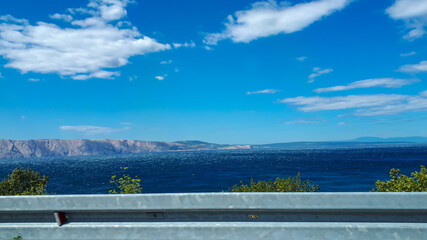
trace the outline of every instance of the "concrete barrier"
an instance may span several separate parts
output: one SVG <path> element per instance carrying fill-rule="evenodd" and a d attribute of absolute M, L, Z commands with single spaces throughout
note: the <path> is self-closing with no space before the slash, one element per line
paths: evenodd
<path fill-rule="evenodd" d="M 177 194 L 96 195 L 6 196 L 0 197 L 0 239 L 10 239 L 20 235 L 24 240 L 31 239 L 299 239 L 380 239 L 384 240 L 395 239 L 427 239 L 427 193 L 193 193 Z"/>

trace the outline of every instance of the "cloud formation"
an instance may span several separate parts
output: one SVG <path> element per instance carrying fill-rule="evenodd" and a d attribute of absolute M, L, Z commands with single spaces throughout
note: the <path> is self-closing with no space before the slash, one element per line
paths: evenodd
<path fill-rule="evenodd" d="M 70 77 L 77 80 L 85 80 L 89 78 L 112 78 L 119 73 L 109 70 L 123 66 L 129 62 L 129 58 L 136 55 L 143 55 L 148 53 L 166 50 L 172 47 L 168 44 L 162 44 L 151 38 L 142 35 L 137 28 L 124 24 L 120 24 L 127 13 L 125 8 L 129 2 L 128 0 L 91 0 L 86 8 L 68 9 L 69 14 L 52 14 L 51 19 L 65 21 L 68 26 L 62 27 L 53 23 L 38 22 L 34 26 L 24 19 L 17 19 L 9 15 L 0 17 L 0 55 L 9 61 L 6 67 L 15 68 L 24 73 L 30 72 L 45 73 L 55 73 L 65 77 Z"/>
<path fill-rule="evenodd" d="M 296 60 L 300 61 L 304 61 L 308 58 L 306 56 L 302 56 L 297 58 L 296 59 Z"/>
<path fill-rule="evenodd" d="M 280 92 L 280 90 L 272 89 L 264 89 L 266 90 L 261 90 L 250 92 L 251 91 L 246 92 L 247 95 L 260 94 L 273 94 L 279 92 Z"/>
<path fill-rule="evenodd" d="M 420 63 L 416 64 L 410 64 L 402 66 L 399 69 L 399 71 L 403 72 L 414 73 L 423 72 L 427 72 L 427 61 L 421 61 Z"/>
<path fill-rule="evenodd" d="M 417 53 L 414 51 L 406 53 L 404 53 L 400 54 L 401 57 L 406 57 L 415 55 Z"/>
<path fill-rule="evenodd" d="M 353 95 L 333 97 L 303 97 L 303 96 L 278 100 L 277 102 L 294 105 L 302 105 L 298 108 L 300 111 L 307 112 L 333 110 L 356 109 L 353 115 L 360 116 L 375 116 L 394 115 L 407 112 L 427 111 L 427 91 L 423 91 L 418 95 L 413 96 L 411 95 L 386 94 L 366 95 Z"/>
<path fill-rule="evenodd" d="M 74 131 L 81 132 L 87 135 L 107 134 L 110 133 L 118 132 L 127 130 L 131 129 L 129 127 L 119 128 L 101 127 L 103 126 L 94 126 L 83 125 L 79 126 L 62 126 L 58 127 L 62 130 L 67 131 Z"/>
<path fill-rule="evenodd" d="M 160 81 L 165 79 L 165 77 L 163 76 L 157 76 L 155 77 L 157 80 L 161 80 Z"/>
<path fill-rule="evenodd" d="M 283 33 L 287 34 L 299 31 L 305 28 L 315 22 L 331 14 L 336 11 L 343 9 L 351 0 L 320 0 L 292 5 L 288 2 L 277 2 L 273 0 L 262 1 L 252 4 L 251 8 L 247 10 L 236 11 L 233 15 L 229 15 L 225 24 L 225 30 L 220 33 L 212 33 L 207 35 L 204 40 L 204 43 L 210 45 L 216 45 L 219 40 L 230 39 L 234 42 L 248 42 L 262 37 L 266 37 Z"/>
<path fill-rule="evenodd" d="M 410 31 L 403 37 L 409 40 L 413 40 L 422 36 L 426 34 L 425 27 L 427 24 L 427 1 L 423 0 L 396 0 L 393 5 L 386 9 L 386 12 L 392 19 L 404 21 L 406 26 Z"/>
<path fill-rule="evenodd" d="M 313 90 L 318 93 L 330 92 L 348 90 L 360 88 L 382 87 L 387 88 L 399 88 L 405 85 L 408 85 L 420 81 L 416 79 L 406 79 L 384 78 L 378 78 L 376 79 L 368 79 L 354 82 L 347 85 L 341 86 L 337 86 L 325 88 L 320 88 Z"/>
<path fill-rule="evenodd" d="M 322 69 L 318 67 L 314 67 L 313 69 L 313 73 L 309 75 L 308 80 L 309 78 L 308 83 L 311 83 L 315 81 L 315 78 L 319 77 L 319 76 L 333 72 L 333 69 L 327 68 L 329 69 Z"/>

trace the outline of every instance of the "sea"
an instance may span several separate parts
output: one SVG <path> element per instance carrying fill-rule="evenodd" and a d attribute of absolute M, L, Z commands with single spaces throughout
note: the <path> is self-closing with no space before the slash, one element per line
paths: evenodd
<path fill-rule="evenodd" d="M 289 150 L 279 149 L 259 150 L 233 150 L 151 153 L 126 156 L 107 156 L 13 159 L 0 159 L 0 179 L 6 178 L 16 167 L 31 168 L 49 177 L 47 192 L 54 194 L 106 194 L 115 187 L 110 183 L 111 176 L 127 174 L 132 177 L 141 179 L 142 193 L 177 193 L 200 192 L 217 192 L 226 191 L 239 182 L 249 183 L 252 178 L 256 181 L 292 177 L 301 172 L 302 179 L 308 179 L 314 184 L 319 186 L 321 192 L 367 192 L 373 189 L 377 180 L 390 180 L 389 171 L 393 168 L 398 168 L 405 174 L 420 170 L 420 165 L 427 165 L 427 146 L 402 147 L 327 149 L 311 149 Z M 127 166 L 126 170 L 120 169 Z"/>

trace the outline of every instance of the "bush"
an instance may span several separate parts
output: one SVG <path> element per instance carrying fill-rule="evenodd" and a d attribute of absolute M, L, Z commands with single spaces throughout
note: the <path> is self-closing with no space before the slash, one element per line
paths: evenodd
<path fill-rule="evenodd" d="M 294 178 L 288 177 L 287 179 L 283 178 L 278 178 L 273 182 L 272 180 L 268 181 L 258 181 L 256 184 L 252 178 L 251 181 L 250 186 L 246 185 L 241 181 L 240 186 L 237 184 L 232 187 L 228 192 L 314 192 L 319 191 L 318 185 L 314 185 L 308 180 L 302 181 L 300 172 Z"/>
<path fill-rule="evenodd" d="M 10 174 L 9 174 L 7 179 L 2 180 L 0 183 L 0 195 L 43 195 L 47 194 L 46 191 L 46 186 L 49 178 L 46 176 L 41 177 L 40 173 L 34 171 L 29 167 L 26 171 L 22 168 L 17 168 Z"/>
<path fill-rule="evenodd" d="M 391 169 L 390 174 L 391 180 L 384 182 L 378 180 L 375 184 L 377 189 L 374 189 L 370 192 L 427 192 L 427 169 L 423 166 L 421 166 L 421 171 L 416 173 L 416 171 L 411 174 L 411 177 L 401 174 L 401 171 L 398 169 Z"/>
<path fill-rule="evenodd" d="M 110 182 L 111 183 L 115 185 L 115 189 L 109 191 L 109 193 L 116 194 L 118 193 L 123 194 L 132 194 L 141 193 L 142 191 L 142 187 L 140 183 L 141 179 L 138 179 L 137 175 L 135 178 L 130 177 L 130 175 L 124 173 L 122 177 L 117 179 L 116 175 L 112 176 Z M 127 167 L 121 167 L 122 170 L 125 171 L 129 168 Z"/>

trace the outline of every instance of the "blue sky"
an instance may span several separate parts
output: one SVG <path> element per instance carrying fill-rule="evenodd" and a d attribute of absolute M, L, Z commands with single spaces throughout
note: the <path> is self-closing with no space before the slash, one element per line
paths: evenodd
<path fill-rule="evenodd" d="M 113 138 L 168 141 L 197 139 L 216 143 L 248 144 L 299 141 L 325 141 L 351 139 L 363 136 L 390 137 L 413 136 L 427 136 L 427 0 L 371 1 L 367 0 L 259 1 L 135 0 L 86 0 L 64 1 L 41 0 L 37 1 L 15 0 L 0 2 L 0 138 L 17 139 L 62 138 Z"/>

